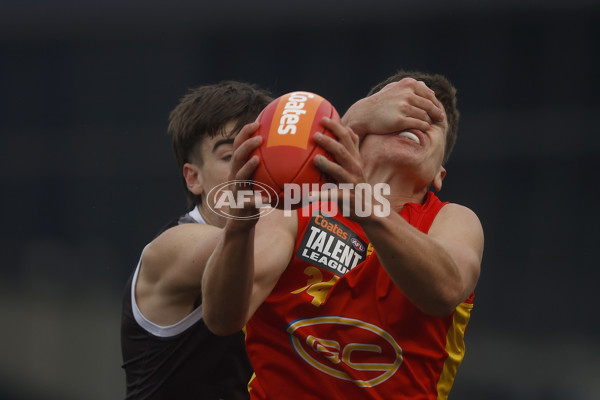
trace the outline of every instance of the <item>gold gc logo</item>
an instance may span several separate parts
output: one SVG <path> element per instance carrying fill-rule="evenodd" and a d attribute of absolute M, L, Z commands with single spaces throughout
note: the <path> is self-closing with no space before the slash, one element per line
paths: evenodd
<path fill-rule="evenodd" d="M 289 324 L 287 329 L 292 345 L 299 356 L 311 366 L 329 375 L 340 379 L 354 382 L 358 387 L 373 387 L 385 381 L 393 375 L 402 363 L 402 350 L 391 335 L 383 329 L 360 320 L 335 316 L 323 316 L 319 317 L 297 320 Z"/>

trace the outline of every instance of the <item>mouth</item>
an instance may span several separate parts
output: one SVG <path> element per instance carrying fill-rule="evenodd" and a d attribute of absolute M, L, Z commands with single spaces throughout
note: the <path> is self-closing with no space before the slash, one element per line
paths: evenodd
<path fill-rule="evenodd" d="M 397 135 L 401 137 L 405 138 L 419 145 L 421 144 L 421 141 L 419 137 L 415 133 L 408 131 L 403 131 L 397 134 Z"/>

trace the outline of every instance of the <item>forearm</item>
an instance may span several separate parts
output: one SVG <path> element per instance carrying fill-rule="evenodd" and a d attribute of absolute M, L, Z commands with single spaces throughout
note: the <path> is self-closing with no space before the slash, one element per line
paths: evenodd
<path fill-rule="evenodd" d="M 254 228 L 247 230 L 232 230 L 226 227 L 223 232 L 222 238 L 208 261 L 202 283 L 203 318 L 210 330 L 219 335 L 227 335 L 241 330 L 247 321 L 248 312 L 254 274 Z"/>
<path fill-rule="evenodd" d="M 387 217 L 371 219 L 367 222 L 362 224 L 364 230 L 374 247 L 379 260 L 394 283 L 416 307 L 428 314 L 439 316 L 448 315 L 465 298 L 466 288 L 465 282 L 457 264 L 450 254 L 438 241 L 419 231 L 406 222 L 399 214 L 393 214 Z"/>

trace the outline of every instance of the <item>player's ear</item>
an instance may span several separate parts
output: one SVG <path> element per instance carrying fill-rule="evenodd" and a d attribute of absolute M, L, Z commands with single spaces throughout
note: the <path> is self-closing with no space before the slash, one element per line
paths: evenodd
<path fill-rule="evenodd" d="M 203 185 L 203 180 L 200 168 L 195 165 L 191 163 L 185 163 L 183 167 L 183 176 L 185 180 L 188 189 L 192 194 L 198 195 L 202 194 L 204 190 Z"/>
<path fill-rule="evenodd" d="M 440 169 L 434 178 L 433 183 L 432 181 L 434 188 L 435 186 L 436 191 L 440 191 L 442 187 L 442 182 L 446 175 L 446 169 L 442 166 L 440 166 Z"/>

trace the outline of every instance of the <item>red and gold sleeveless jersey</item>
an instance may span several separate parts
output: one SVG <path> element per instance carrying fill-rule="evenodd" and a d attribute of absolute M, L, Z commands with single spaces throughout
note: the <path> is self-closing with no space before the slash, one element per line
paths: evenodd
<path fill-rule="evenodd" d="M 340 398 L 363 399 L 446 399 L 464 354 L 464 334 L 472 306 L 473 295 L 458 307 L 452 315 L 442 318 L 427 315 L 418 310 L 393 283 L 383 268 L 359 225 L 340 216 L 330 216 L 321 209 L 306 217 L 299 209 L 299 226 L 294 255 L 272 292 L 246 325 L 246 346 L 255 374 L 249 385 L 251 399 L 336 399 Z M 444 204 L 430 191 L 424 204 L 406 203 L 400 214 L 413 226 L 425 233 Z"/>

